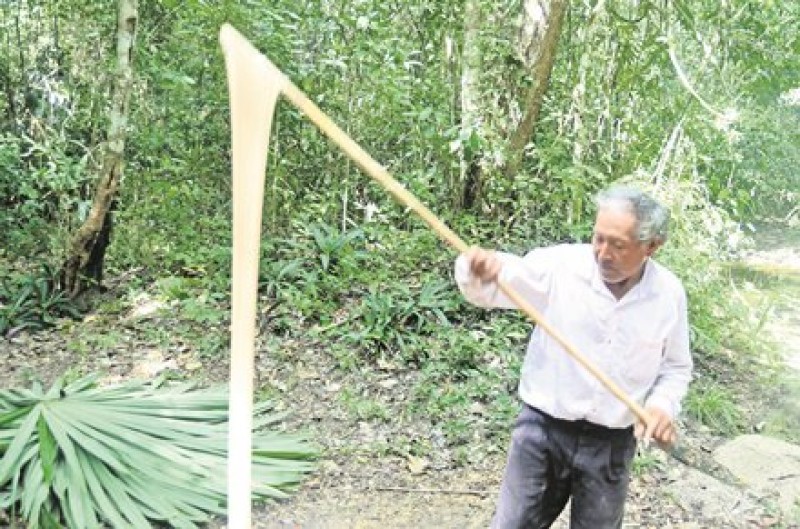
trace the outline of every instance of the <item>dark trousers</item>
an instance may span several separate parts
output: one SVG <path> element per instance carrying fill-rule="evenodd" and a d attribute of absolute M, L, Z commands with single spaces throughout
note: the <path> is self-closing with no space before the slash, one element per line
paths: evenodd
<path fill-rule="evenodd" d="M 636 445 L 632 428 L 614 429 L 583 421 L 566 421 L 554 418 L 526 404 L 519 415 L 514 428 L 498 504 L 492 524 L 492 529 L 542 529 L 551 527 L 571 497 L 570 525 L 571 529 L 617 529 L 621 527 L 631 465 Z"/>

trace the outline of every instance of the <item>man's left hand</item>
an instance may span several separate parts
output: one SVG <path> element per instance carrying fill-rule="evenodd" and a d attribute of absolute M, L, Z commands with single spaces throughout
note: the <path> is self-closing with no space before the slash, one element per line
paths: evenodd
<path fill-rule="evenodd" d="M 677 437 L 677 432 L 671 415 L 658 407 L 652 406 L 645 409 L 650 419 L 646 425 L 638 420 L 635 426 L 635 436 L 647 444 L 652 438 L 662 449 L 669 450 L 676 443 Z"/>

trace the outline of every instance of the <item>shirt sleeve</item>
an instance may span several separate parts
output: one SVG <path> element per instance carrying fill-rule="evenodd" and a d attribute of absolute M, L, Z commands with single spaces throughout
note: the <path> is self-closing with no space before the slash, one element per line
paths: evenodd
<path fill-rule="evenodd" d="M 689 331 L 686 295 L 681 286 L 676 307 L 677 311 L 675 323 L 665 342 L 663 360 L 655 383 L 646 401 L 646 406 L 658 407 L 671 415 L 673 419 L 681 412 L 681 402 L 687 391 L 688 385 L 692 377 L 693 362 L 690 351 Z"/>
<path fill-rule="evenodd" d="M 524 258 L 509 253 L 501 252 L 495 253 L 503 264 L 498 279 L 504 282 L 528 301 L 541 310 L 546 303 L 551 281 L 551 272 L 553 260 L 551 252 L 544 248 L 531 251 Z M 471 273 L 467 259 L 463 254 L 457 258 L 455 265 L 455 279 L 461 292 L 470 303 L 486 308 L 502 308 L 506 309 L 517 308 L 515 304 L 500 290 L 495 282 L 484 282 Z"/>

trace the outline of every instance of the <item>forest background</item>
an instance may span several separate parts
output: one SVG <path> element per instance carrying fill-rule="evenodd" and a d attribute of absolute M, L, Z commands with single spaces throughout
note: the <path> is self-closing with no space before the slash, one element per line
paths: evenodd
<path fill-rule="evenodd" d="M 229 101 L 217 31 L 225 21 L 237 27 L 348 133 L 469 242 L 521 253 L 540 244 L 588 240 L 593 219 L 592 194 L 614 181 L 630 182 L 651 191 L 671 207 L 674 222 L 670 241 L 657 257 L 682 279 L 690 299 L 692 339 L 699 374 L 687 401 L 686 415 L 722 433 L 744 430 L 754 409 L 731 385 L 731 377 L 762 383 L 769 351 L 760 333 L 770 306 L 751 303 L 736 285 L 734 260 L 761 222 L 797 218 L 800 192 L 800 72 L 799 3 L 764 0 L 641 0 L 283 1 L 153 1 L 17 0 L 0 3 L 0 332 L 8 338 L 41 328 L 68 334 L 67 349 L 81 358 L 119 345 L 122 331 L 99 325 L 83 329 L 79 321 L 109 322 L 146 303 L 157 302 L 163 315 L 159 324 L 138 323 L 136 343 L 191 356 L 191 367 L 172 376 L 203 379 L 228 357 L 231 224 Z M 291 359 L 295 348 L 311 349 L 343 371 L 398 370 L 417 373 L 401 413 L 440 423 L 445 441 L 466 462 L 475 426 L 467 416 L 478 401 L 489 418 L 480 425 L 489 441 L 503 447 L 516 406 L 513 390 L 529 325 L 517 314 L 482 311 L 463 303 L 451 280 L 453 254 L 426 228 L 376 186 L 288 103 L 278 104 L 269 148 L 259 283 L 260 347 L 264 354 Z M 391 421 L 389 409 L 366 391 L 350 387 L 337 396 L 360 419 Z M 281 381 L 260 380 L 261 396 L 278 395 Z M 430 450 L 407 438 L 404 453 Z M 94 211 L 96 232 L 81 239 Z M 74 363 L 62 371 L 76 378 L 81 368 Z M 132 26 L 117 23 L 119 13 L 128 13 Z"/>

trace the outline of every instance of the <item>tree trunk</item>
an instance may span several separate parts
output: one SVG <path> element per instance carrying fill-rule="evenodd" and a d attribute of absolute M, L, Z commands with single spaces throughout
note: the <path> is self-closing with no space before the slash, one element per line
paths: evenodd
<path fill-rule="evenodd" d="M 481 19 L 480 0 L 467 0 L 465 5 L 461 79 L 460 87 L 461 137 L 460 181 L 457 206 L 469 210 L 479 203 L 482 188 L 483 172 L 480 164 L 481 154 L 478 149 L 471 148 L 475 145 L 471 138 L 480 137 L 480 90 L 478 80 L 482 65 L 482 56 L 479 38 Z"/>
<path fill-rule="evenodd" d="M 112 208 L 122 176 L 129 102 L 133 79 L 132 54 L 138 23 L 138 0 L 118 0 L 117 57 L 117 70 L 107 140 L 102 164 L 99 169 L 97 186 L 91 209 L 85 221 L 73 237 L 60 276 L 60 287 L 71 296 L 76 296 L 90 283 L 98 284 L 102 279 L 102 269 L 106 249 L 110 241 L 112 222 Z"/>
<path fill-rule="evenodd" d="M 507 149 L 507 162 L 503 171 L 507 177 L 513 177 L 518 170 L 523 158 L 525 147 L 534 137 L 535 127 L 549 82 L 569 0 L 525 0 L 519 47 L 527 66 L 533 68 L 533 81 L 524 100 L 524 112 L 521 121 L 509 138 Z"/>

